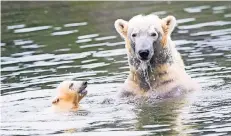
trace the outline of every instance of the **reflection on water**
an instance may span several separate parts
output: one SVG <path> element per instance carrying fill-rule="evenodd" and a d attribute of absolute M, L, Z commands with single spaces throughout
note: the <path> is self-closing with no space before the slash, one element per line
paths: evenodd
<path fill-rule="evenodd" d="M 34 135 L 38 134 L 45 135 L 59 134 L 98 135 L 109 135 L 115 133 L 119 135 L 206 135 L 214 134 L 219 135 L 231 135 L 231 98 L 231 29 L 230 17 L 231 7 L 230 2 L 112 2 L 2 2 L 2 14 L 1 31 L 2 35 L 1 44 L 1 135 Z M 141 13 L 147 14 L 152 13 L 164 17 L 170 14 L 176 16 L 178 25 L 172 35 L 174 41 L 185 62 L 187 72 L 201 84 L 203 91 L 196 93 L 195 97 L 189 96 L 183 99 L 175 99 L 150 103 L 131 103 L 118 97 L 118 93 L 122 84 L 126 78 L 129 70 L 124 42 L 118 35 L 114 29 L 114 21 L 119 18 L 128 19 L 135 15 Z M 90 84 L 88 88 L 89 94 L 81 103 L 82 109 L 76 113 L 52 113 L 49 108 L 58 82 L 68 79 L 81 80 L 88 80 Z"/>

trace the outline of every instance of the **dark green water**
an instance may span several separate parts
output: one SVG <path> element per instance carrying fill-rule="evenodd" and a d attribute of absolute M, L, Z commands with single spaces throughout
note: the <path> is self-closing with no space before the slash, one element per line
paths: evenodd
<path fill-rule="evenodd" d="M 64 135 L 68 134 L 79 135 L 168 135 L 220 135 L 231 135 L 231 2 L 226 2 L 1 2 L 1 131 L 1 135 Z M 139 14 L 148 14 L 154 13 L 162 17 L 172 14 L 177 18 L 178 25 L 172 35 L 174 41 L 185 62 L 187 72 L 203 86 L 203 91 L 197 93 L 196 97 L 188 100 L 168 100 L 151 104 L 136 105 L 120 102 L 116 95 L 128 74 L 128 63 L 123 41 L 116 32 L 114 28 L 114 21 L 119 18 L 128 20 L 133 16 Z M 55 88 L 61 81 L 70 79 L 81 80 L 88 80 L 90 84 L 88 88 L 89 94 L 81 103 L 82 109 L 77 113 L 56 114 L 48 111 L 52 99 L 55 93 Z"/>

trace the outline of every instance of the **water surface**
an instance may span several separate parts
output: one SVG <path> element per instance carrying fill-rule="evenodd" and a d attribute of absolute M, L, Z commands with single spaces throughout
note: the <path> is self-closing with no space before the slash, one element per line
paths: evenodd
<path fill-rule="evenodd" d="M 209 135 L 231 135 L 231 20 L 231 2 L 104 2 L 2 2 L 1 31 L 1 135 L 61 135 L 65 134 L 84 135 L 110 135 L 114 134 L 121 135 Z M 181 53 L 185 63 L 187 73 L 200 83 L 203 89 L 192 98 L 168 100 L 150 104 L 146 103 L 139 104 L 125 103 L 116 96 L 128 73 L 128 66 L 126 52 L 123 41 L 114 29 L 114 21 L 119 18 L 127 20 L 137 14 L 148 14 L 153 13 L 163 17 L 171 14 L 177 18 L 178 25 L 172 35 L 172 39 L 175 41 L 177 49 Z M 81 110 L 76 113 L 69 113 L 57 114 L 49 111 L 50 104 L 55 92 L 55 88 L 62 80 L 88 80 L 90 84 L 88 88 L 89 92 L 88 96 L 81 101 Z"/>

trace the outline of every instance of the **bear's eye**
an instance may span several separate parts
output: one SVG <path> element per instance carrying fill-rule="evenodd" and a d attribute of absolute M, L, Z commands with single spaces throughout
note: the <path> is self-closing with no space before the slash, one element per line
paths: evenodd
<path fill-rule="evenodd" d="M 133 32 L 132 37 L 136 37 L 137 35 L 138 34 L 134 33 Z"/>
<path fill-rule="evenodd" d="M 74 84 L 72 82 L 69 86 L 69 89 L 73 89 L 72 88 Z"/>
<path fill-rule="evenodd" d="M 154 37 L 158 34 L 155 33 L 151 33 L 151 36 Z"/>

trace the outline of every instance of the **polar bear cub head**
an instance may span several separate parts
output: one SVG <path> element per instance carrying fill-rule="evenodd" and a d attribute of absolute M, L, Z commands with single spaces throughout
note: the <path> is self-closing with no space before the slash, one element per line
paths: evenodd
<path fill-rule="evenodd" d="M 52 102 L 52 106 L 59 110 L 77 110 L 79 106 L 79 103 L 82 99 L 84 97 L 87 95 L 87 89 L 86 91 L 87 83 L 86 81 L 63 81 L 58 85 L 57 90 L 56 88 L 58 94 Z"/>

